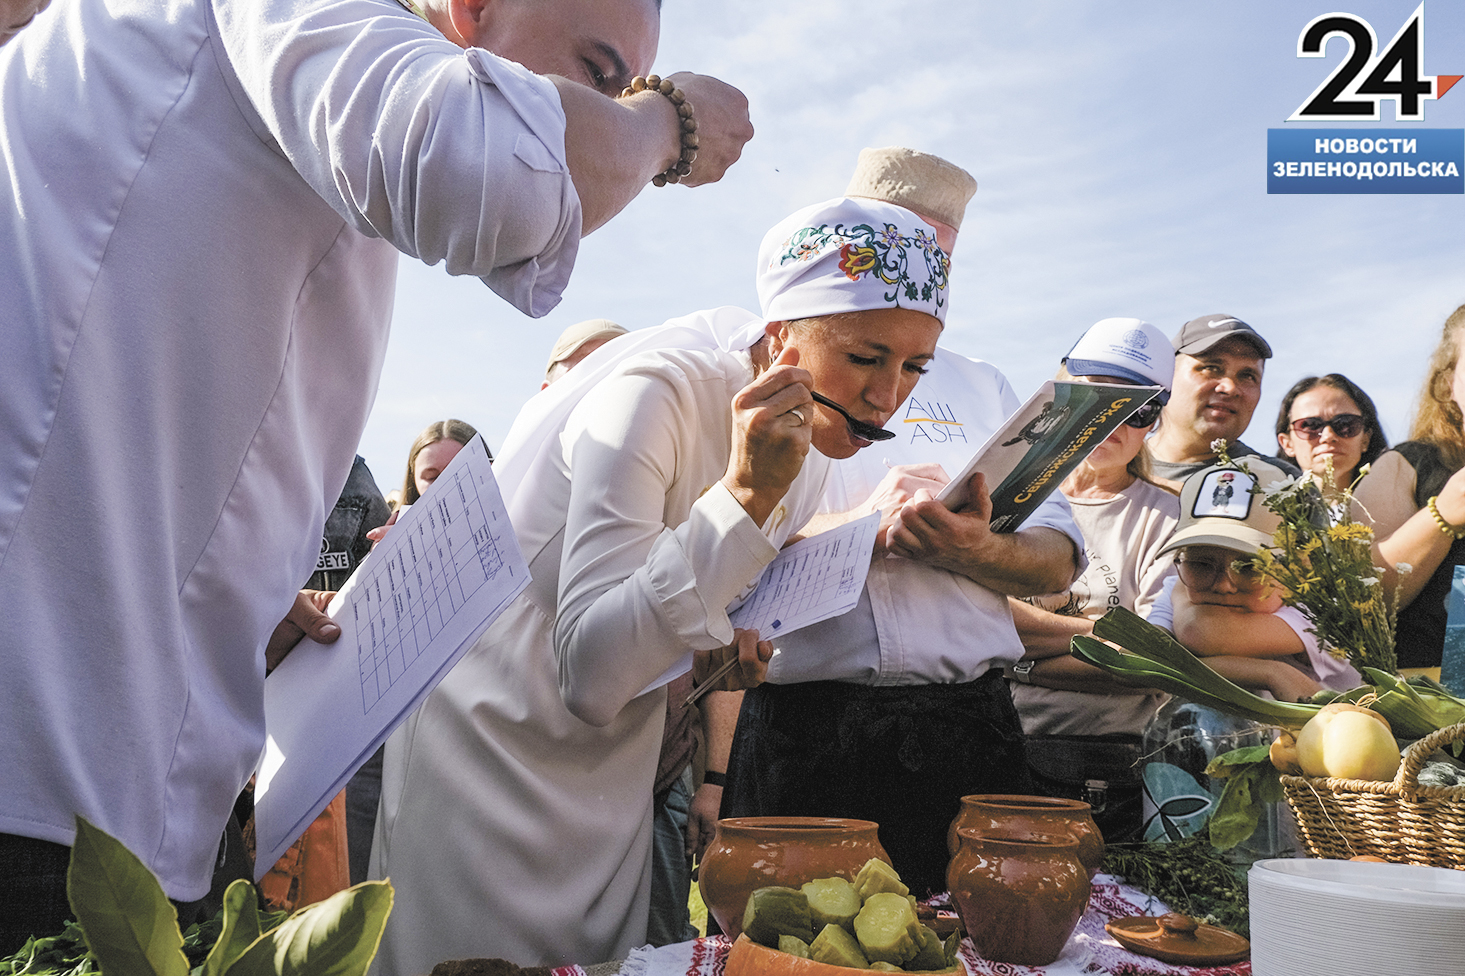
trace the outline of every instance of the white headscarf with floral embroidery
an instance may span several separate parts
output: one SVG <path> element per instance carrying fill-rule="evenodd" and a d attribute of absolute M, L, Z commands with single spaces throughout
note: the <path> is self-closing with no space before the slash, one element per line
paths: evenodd
<path fill-rule="evenodd" d="M 634 330 L 601 346 L 569 373 L 532 398 L 517 417 L 496 458 L 494 470 L 512 521 L 520 505 L 538 505 L 537 483 L 541 468 L 553 468 L 564 422 L 586 391 L 633 355 L 666 348 L 744 350 L 764 336 L 766 322 L 894 307 L 911 308 L 929 313 L 944 322 L 950 261 L 936 243 L 934 229 L 912 211 L 873 199 L 839 198 L 799 210 L 775 226 L 765 237 L 760 253 L 757 285 L 764 316 L 728 306 L 680 317 L 655 328 Z"/>
<path fill-rule="evenodd" d="M 933 228 L 912 211 L 874 199 L 841 197 L 802 209 L 780 222 L 764 237 L 759 253 L 757 287 L 764 318 L 769 321 L 787 321 L 817 316 L 896 307 L 926 312 L 944 323 L 948 304 L 950 259 L 938 245 Z"/>

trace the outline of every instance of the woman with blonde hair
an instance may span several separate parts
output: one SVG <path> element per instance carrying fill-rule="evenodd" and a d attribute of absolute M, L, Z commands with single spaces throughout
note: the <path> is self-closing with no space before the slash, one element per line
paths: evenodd
<path fill-rule="evenodd" d="M 1447 614 L 1446 604 L 1457 565 L 1465 564 L 1465 432 L 1461 405 L 1465 402 L 1465 357 L 1461 357 L 1465 333 L 1465 308 L 1463 304 L 1448 317 L 1432 357 L 1408 440 L 1379 457 L 1354 494 L 1360 517 L 1372 522 L 1375 532 L 1375 558 L 1384 569 L 1384 584 L 1392 588 L 1400 604 L 1396 642 L 1400 668 L 1438 668 L 1441 663 Z"/>

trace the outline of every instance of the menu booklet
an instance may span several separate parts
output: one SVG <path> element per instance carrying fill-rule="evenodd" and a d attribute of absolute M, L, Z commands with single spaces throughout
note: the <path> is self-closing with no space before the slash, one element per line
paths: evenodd
<path fill-rule="evenodd" d="M 975 472 L 984 473 L 992 502 L 991 527 L 994 532 L 1013 532 L 1076 467 L 1116 429 L 1164 388 L 1157 386 L 1131 386 L 1055 381 L 1046 381 L 1031 398 L 1000 427 L 977 452 L 964 469 L 936 496 L 955 512 L 970 502 L 968 483 Z"/>

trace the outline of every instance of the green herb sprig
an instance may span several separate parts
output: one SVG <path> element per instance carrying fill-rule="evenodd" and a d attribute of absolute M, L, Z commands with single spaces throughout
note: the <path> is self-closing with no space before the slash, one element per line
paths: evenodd
<path fill-rule="evenodd" d="M 1246 866 L 1237 865 L 1213 847 L 1205 829 L 1177 841 L 1110 844 L 1107 848 L 1102 870 L 1121 877 L 1130 885 L 1164 902 L 1169 908 L 1249 937 L 1249 911 L 1245 876 Z"/>

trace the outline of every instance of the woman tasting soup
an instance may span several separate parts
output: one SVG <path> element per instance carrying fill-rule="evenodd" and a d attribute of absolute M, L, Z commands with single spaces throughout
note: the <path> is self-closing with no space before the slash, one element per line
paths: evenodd
<path fill-rule="evenodd" d="M 769 232 L 759 253 L 758 288 L 763 314 L 697 313 L 654 335 L 706 336 L 706 341 L 654 348 L 622 359 L 594 383 L 576 383 L 576 372 L 532 400 L 521 421 L 576 393 L 557 434 L 528 438 L 511 431 L 498 464 L 508 476 L 504 496 L 533 580 L 389 742 L 372 875 L 392 878 L 398 897 L 378 955 L 383 976 L 423 973 L 444 958 L 503 957 L 525 966 L 621 958 L 645 939 L 650 870 L 652 790 L 666 706 L 665 675 L 694 651 L 694 673 L 703 677 L 724 660 L 738 660 L 730 688 L 761 682 L 773 647 L 754 631 L 734 631 L 727 610 L 748 594 L 781 546 L 817 512 L 831 458 L 847 457 L 867 445 L 837 412 L 812 401 L 816 389 L 864 422 L 883 426 L 910 392 L 933 356 L 945 313 L 949 261 L 918 216 L 887 203 L 841 198 L 796 213 Z"/>

